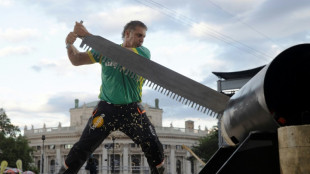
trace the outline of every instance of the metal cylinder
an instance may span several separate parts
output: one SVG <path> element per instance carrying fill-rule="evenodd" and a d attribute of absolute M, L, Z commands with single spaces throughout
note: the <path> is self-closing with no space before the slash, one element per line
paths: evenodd
<path fill-rule="evenodd" d="M 242 142 L 251 131 L 265 131 L 276 132 L 278 128 L 284 125 L 298 125 L 302 124 L 302 115 L 310 112 L 310 95 L 308 82 L 310 77 L 310 44 L 300 44 L 289 48 L 282 52 L 260 71 L 237 92 L 230 99 L 221 119 L 221 126 L 222 134 L 226 142 L 230 145 L 234 145 Z"/>

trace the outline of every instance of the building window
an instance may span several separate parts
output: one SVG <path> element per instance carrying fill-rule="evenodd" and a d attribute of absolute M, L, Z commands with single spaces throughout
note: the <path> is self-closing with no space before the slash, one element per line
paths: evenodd
<path fill-rule="evenodd" d="M 112 168 L 110 168 L 112 173 L 115 174 L 121 173 L 120 172 L 120 155 L 118 154 L 110 154 L 110 160 L 111 158 L 110 163 L 110 167 Z M 113 166 L 114 168 L 114 173 L 112 172 L 113 170 Z"/>
<path fill-rule="evenodd" d="M 194 174 L 195 170 L 194 164 L 194 160 L 189 161 L 191 162 L 191 174 Z"/>
<path fill-rule="evenodd" d="M 120 148 L 120 144 L 119 143 L 115 143 L 114 146 L 116 148 Z"/>
<path fill-rule="evenodd" d="M 140 174 L 141 160 L 141 155 L 137 154 L 135 155 L 131 155 L 131 159 L 132 173 L 139 174 Z"/>
<path fill-rule="evenodd" d="M 168 167 L 164 170 L 167 171 L 165 170 L 170 171 L 170 159 L 168 155 L 165 155 L 164 160 L 165 158 L 164 164 L 165 162 L 165 166 Z"/>
<path fill-rule="evenodd" d="M 38 150 L 41 150 L 41 146 L 36 146 L 37 151 Z"/>
<path fill-rule="evenodd" d="M 176 170 L 177 174 L 181 174 L 181 173 L 182 169 L 181 171 L 182 167 L 181 162 L 182 161 L 178 160 L 176 162 Z"/>
<path fill-rule="evenodd" d="M 50 165 L 50 172 L 53 174 L 55 171 L 55 160 L 51 160 Z"/>
<path fill-rule="evenodd" d="M 138 144 L 132 143 L 130 145 L 131 148 L 139 148 L 140 146 Z"/>
<path fill-rule="evenodd" d="M 169 145 L 164 144 L 163 147 L 164 149 L 168 149 L 169 147 Z"/>
<path fill-rule="evenodd" d="M 182 148 L 182 146 L 180 145 L 176 145 L 176 150 L 181 150 Z"/>
<path fill-rule="evenodd" d="M 38 168 L 40 172 L 41 170 L 40 159 L 39 161 L 38 159 L 37 165 L 37 169 Z"/>
<path fill-rule="evenodd" d="M 70 149 L 74 146 L 71 144 L 65 144 L 64 147 L 64 149 Z"/>
<path fill-rule="evenodd" d="M 49 144 L 48 149 L 55 149 L 55 145 L 50 145 Z"/>

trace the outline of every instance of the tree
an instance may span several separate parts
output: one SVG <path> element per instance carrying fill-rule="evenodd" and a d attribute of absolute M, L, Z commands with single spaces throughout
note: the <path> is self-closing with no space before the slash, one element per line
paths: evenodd
<path fill-rule="evenodd" d="M 34 150 L 30 147 L 29 146 L 28 140 L 23 136 L 19 134 L 19 136 L 16 136 L 18 132 L 20 132 L 19 128 L 18 127 L 11 124 L 10 120 L 2 109 L 0 109 L 0 130 L 1 128 L 0 135 L 0 148 L 2 152 L 0 155 L 0 161 L 6 160 L 8 162 L 8 166 L 12 167 L 16 167 L 16 162 L 18 159 L 22 160 L 23 168 L 23 170 L 32 170 L 33 172 L 33 166 L 30 165 L 33 161 L 32 155 Z"/>
<path fill-rule="evenodd" d="M 207 162 L 214 154 L 218 149 L 218 131 L 217 127 L 213 127 L 210 132 L 207 136 L 200 139 L 199 140 L 198 146 L 194 146 L 192 149 L 193 152 L 200 158 L 205 162 Z"/>
<path fill-rule="evenodd" d="M 0 132 L 2 132 L 5 136 L 9 136 L 16 137 L 18 132 L 19 133 L 20 133 L 20 129 L 16 126 L 15 127 L 12 123 L 11 125 L 10 119 L 7 116 L 5 112 L 1 107 L 0 109 Z"/>

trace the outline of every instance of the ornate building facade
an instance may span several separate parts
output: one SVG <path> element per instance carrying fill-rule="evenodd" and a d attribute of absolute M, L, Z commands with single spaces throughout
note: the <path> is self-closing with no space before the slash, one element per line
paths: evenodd
<path fill-rule="evenodd" d="M 28 129 L 25 125 L 24 133 L 32 147 L 36 150 L 34 154 L 35 164 L 45 174 L 49 174 L 58 173 L 70 149 L 79 138 L 92 112 L 98 101 L 79 106 L 79 102 L 76 98 L 75 103 L 75 107 L 70 109 L 70 127 L 62 127 L 60 122 L 58 127 L 48 127 L 44 124 L 43 128 L 37 129 L 32 128 Z M 198 144 L 198 139 L 208 134 L 208 130 L 195 130 L 193 121 L 189 120 L 185 122 L 185 128 L 174 128 L 173 126 L 167 127 L 162 127 L 162 116 L 163 110 L 158 107 L 158 101 L 156 98 L 155 103 L 155 107 L 143 104 L 149 118 L 155 127 L 158 137 L 163 145 L 165 157 L 165 174 L 197 174 L 203 166 L 196 160 L 192 161 L 186 159 L 192 155 L 188 151 L 182 148 L 182 144 L 188 147 Z M 99 147 L 95 151 L 93 155 L 98 163 L 97 168 L 99 174 L 108 174 L 112 173 L 123 174 L 146 174 L 150 173 L 147 161 L 140 147 L 135 144 L 132 140 L 120 131 L 115 131 L 109 135 Z M 88 173 L 85 169 L 86 162 L 78 174 Z"/>

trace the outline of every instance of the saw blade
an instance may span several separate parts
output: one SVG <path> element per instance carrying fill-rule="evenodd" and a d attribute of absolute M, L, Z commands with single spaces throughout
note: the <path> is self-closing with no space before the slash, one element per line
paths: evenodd
<path fill-rule="evenodd" d="M 145 58 L 114 43 L 100 36 L 93 36 L 88 36 L 83 39 L 80 47 L 88 50 L 92 49 L 99 54 L 94 56 L 100 56 L 104 62 L 112 61 L 114 66 L 122 72 L 124 66 L 125 68 L 125 73 L 132 78 L 138 79 L 141 75 L 146 80 L 144 84 L 182 103 L 209 115 L 215 117 L 216 117 L 223 112 L 229 99 L 229 97 L 191 79 L 153 61 Z"/>

